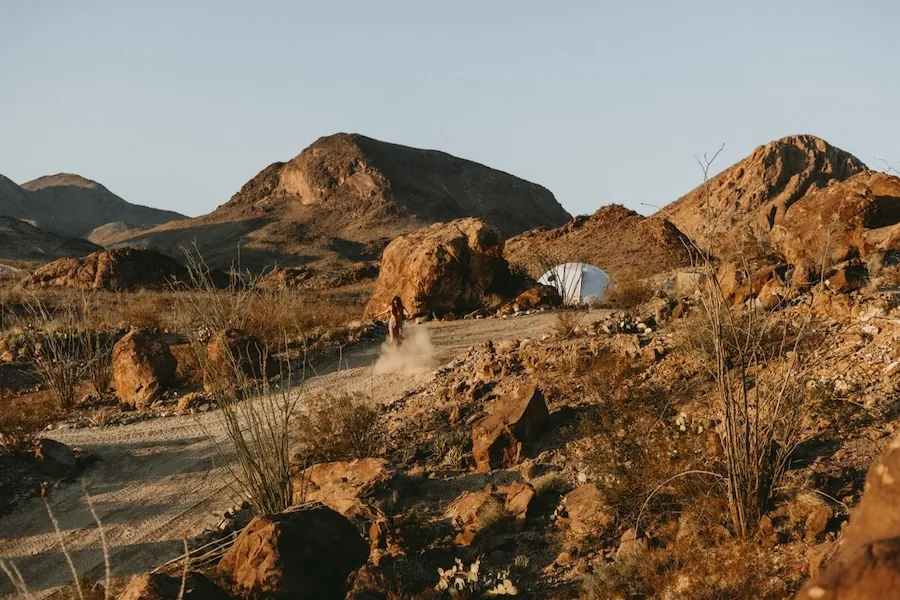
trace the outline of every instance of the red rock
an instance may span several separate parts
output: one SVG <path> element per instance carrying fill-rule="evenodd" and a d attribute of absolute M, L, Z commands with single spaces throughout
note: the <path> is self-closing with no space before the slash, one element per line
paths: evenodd
<path fill-rule="evenodd" d="M 389 467 L 387 460 L 375 458 L 351 460 L 316 464 L 306 469 L 293 480 L 295 501 L 301 500 L 300 494 L 305 494 L 305 501 L 322 503 L 350 519 L 370 517 L 373 509 L 369 505 L 392 495 L 392 484 L 395 474 Z"/>
<path fill-rule="evenodd" d="M 504 395 L 496 401 L 489 415 L 473 424 L 473 454 L 479 471 L 487 472 L 496 468 L 505 468 L 513 466 L 519 462 L 522 443 L 535 439 L 548 421 L 549 415 L 542 391 L 534 384 L 521 386 L 517 389 Z"/>
<path fill-rule="evenodd" d="M 138 409 L 146 408 L 162 393 L 173 380 L 177 369 L 177 363 L 169 348 L 160 337 L 147 331 L 136 329 L 131 331 L 118 341 L 112 349 L 112 376 L 113 386 L 120 400 L 124 403 Z"/>
<path fill-rule="evenodd" d="M 385 249 L 382 257 L 381 268 L 374 290 L 364 312 L 364 318 L 369 318 L 383 312 L 394 296 L 400 296 L 410 314 L 429 313 L 433 311 L 464 313 L 479 308 L 483 297 L 494 284 L 508 274 L 508 266 L 503 256 L 504 239 L 500 231 L 473 217 L 434 225 L 394 239 Z"/>
<path fill-rule="evenodd" d="M 242 593 L 276 598 L 305 600 L 338 597 L 344 593 L 347 576 L 365 563 L 369 553 L 368 547 L 352 523 L 335 511 L 322 505 L 295 507 L 282 513 L 255 517 L 220 561 L 217 569 Z"/>
<path fill-rule="evenodd" d="M 184 583 L 184 594 L 181 593 L 182 581 L 181 575 L 173 576 L 161 573 L 138 575 L 133 576 L 124 590 L 118 595 L 118 600 L 227 600 L 231 597 L 212 582 L 204 575 L 192 572 L 187 574 Z"/>
<path fill-rule="evenodd" d="M 601 491 L 593 484 L 584 484 L 567 493 L 564 499 L 571 531 L 578 536 L 584 536 L 601 533 L 615 522 L 614 516 L 610 510 Z"/>

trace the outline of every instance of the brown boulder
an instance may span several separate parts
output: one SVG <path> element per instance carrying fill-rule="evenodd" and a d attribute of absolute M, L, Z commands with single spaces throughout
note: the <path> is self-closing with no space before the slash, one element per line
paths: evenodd
<path fill-rule="evenodd" d="M 564 501 L 568 517 L 568 523 L 571 531 L 578 536 L 585 536 L 595 533 L 600 533 L 612 525 L 616 519 L 610 510 L 601 491 L 593 484 L 583 484 L 565 495 Z"/>
<path fill-rule="evenodd" d="M 517 389 L 504 395 L 496 401 L 489 414 L 473 424 L 473 454 L 479 471 L 487 472 L 497 468 L 505 468 L 513 466 L 519 462 L 521 453 L 522 443 L 535 439 L 548 420 L 549 415 L 542 391 L 535 384 L 522 385 Z"/>
<path fill-rule="evenodd" d="M 800 494 L 788 507 L 788 514 L 792 521 L 802 527 L 807 542 L 814 543 L 825 531 L 829 521 L 833 515 L 832 509 L 823 498 L 814 494 Z"/>
<path fill-rule="evenodd" d="M 457 544 L 464 546 L 471 544 L 480 531 L 489 528 L 505 516 L 505 501 L 502 496 L 489 489 L 475 492 L 465 492 L 454 500 L 449 506 L 445 513 L 445 517 L 451 520 L 461 532 L 456 538 Z"/>
<path fill-rule="evenodd" d="M 467 218 L 434 225 L 394 239 L 385 249 L 382 257 L 381 268 L 374 290 L 364 312 L 365 319 L 383 312 L 394 296 L 400 296 L 410 314 L 428 313 L 433 311 L 463 313 L 479 308 L 483 297 L 491 288 L 508 274 L 508 266 L 503 256 L 504 237 L 498 230 L 477 219 Z"/>
<path fill-rule="evenodd" d="M 184 585 L 184 590 L 182 594 L 182 575 L 172 576 L 161 573 L 135 575 L 119 595 L 117 600 L 227 600 L 231 597 L 212 582 L 203 574 L 190 572 L 185 578 Z"/>
<path fill-rule="evenodd" d="M 35 451 L 35 456 L 39 469 L 44 473 L 50 476 L 62 479 L 74 477 L 78 472 L 76 456 L 70 447 L 58 441 L 46 438 L 41 438 Z"/>
<path fill-rule="evenodd" d="M 525 518 L 531 503 L 535 496 L 536 492 L 532 485 L 526 483 L 515 482 L 498 487 L 498 492 L 504 496 L 505 502 L 505 511 L 511 516 L 517 518 Z"/>
<path fill-rule="evenodd" d="M 344 600 L 398 600 L 402 599 L 398 579 L 393 571 L 384 567 L 365 565 L 348 577 L 348 591 Z"/>
<path fill-rule="evenodd" d="M 558 290 L 555 287 L 541 284 L 538 284 L 518 295 L 509 305 L 511 312 L 531 310 L 544 307 L 549 308 L 560 306 L 563 302 Z"/>
<path fill-rule="evenodd" d="M 887 598 L 900 587 L 900 512 L 896 508 L 900 502 L 900 437 L 897 437 L 871 466 L 868 472 L 863 496 L 852 515 L 835 558 L 819 575 L 808 582 L 798 597 L 811 600 L 822 599 L 849 600 L 868 598 Z"/>
<path fill-rule="evenodd" d="M 368 546 L 351 523 L 338 513 L 323 505 L 313 505 L 293 508 L 281 513 L 254 517 L 219 563 L 218 570 L 242 593 L 274 598 L 313 599 L 340 597 L 344 592 L 348 575 L 366 563 L 369 552 Z"/>
<path fill-rule="evenodd" d="M 828 288 L 836 293 L 849 293 L 858 290 L 864 286 L 866 279 L 865 267 L 858 267 L 844 266 L 837 269 L 835 273 L 830 276 L 826 279 L 825 283 Z"/>
<path fill-rule="evenodd" d="M 345 461 L 316 464 L 306 469 L 294 479 L 293 484 L 296 502 L 305 494 L 305 501 L 322 503 L 350 519 L 365 518 L 372 515 L 371 505 L 392 501 L 394 471 L 390 469 L 386 460 L 375 458 L 367 458 Z"/>
<path fill-rule="evenodd" d="M 131 331 L 116 343 L 112 352 L 112 373 L 113 387 L 121 401 L 138 409 L 146 408 L 160 395 L 173 380 L 177 369 L 177 363 L 169 348 L 158 336 L 146 331 L 137 329 Z"/>
<path fill-rule="evenodd" d="M 206 356 L 207 364 L 204 370 L 204 389 L 211 392 L 221 385 L 231 385 L 237 382 L 239 378 L 260 379 L 264 376 L 271 377 L 277 374 L 279 366 L 275 358 L 270 356 L 264 343 L 254 336 L 237 329 L 229 329 L 220 332 L 211 339 L 206 347 Z"/>
<path fill-rule="evenodd" d="M 718 267 L 716 274 L 719 288 L 725 301 L 737 305 L 743 303 L 751 293 L 750 282 L 746 279 L 744 271 L 740 266 L 733 263 L 725 263 Z"/>

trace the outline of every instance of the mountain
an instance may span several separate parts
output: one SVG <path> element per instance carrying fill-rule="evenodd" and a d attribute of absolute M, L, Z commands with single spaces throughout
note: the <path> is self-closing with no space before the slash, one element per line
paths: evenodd
<path fill-rule="evenodd" d="M 45 231 L 68 237 L 90 238 L 92 231 L 111 222 L 124 222 L 133 230 L 147 228 L 184 217 L 178 213 L 131 204 L 96 182 L 74 174 L 57 174 L 36 179 L 20 186 L 0 175 L 0 215 L 9 216 L 28 221 Z"/>
<path fill-rule="evenodd" d="M 315 265 L 324 269 L 340 269 L 353 262 L 377 260 L 389 239 L 433 223 L 473 216 L 497 227 L 506 235 L 514 235 L 539 226 L 560 226 L 571 218 L 549 190 L 506 173 L 435 150 L 425 150 L 380 141 L 356 134 L 339 133 L 319 139 L 290 161 L 271 164 L 244 185 L 229 201 L 203 217 L 168 223 L 128 238 L 118 244 L 153 248 L 178 257 L 181 247 L 196 245 L 208 262 L 223 267 L 237 258 L 239 245 L 242 266 L 254 268 L 279 263 L 286 266 Z"/>
<path fill-rule="evenodd" d="M 100 250 L 101 248 L 83 239 L 71 238 L 66 238 L 50 232 L 46 232 L 26 222 L 13 217 L 0 216 L 0 259 L 12 261 L 34 261 L 45 262 L 61 258 L 78 257 Z"/>
<path fill-rule="evenodd" d="M 680 230 L 703 248 L 720 249 L 735 242 L 734 238 L 746 237 L 747 233 L 756 237 L 767 234 L 792 204 L 811 191 L 848 178 L 867 169 L 866 165 L 854 156 L 812 135 L 792 135 L 756 148 L 748 157 L 731 166 L 658 212 L 657 216 L 668 218 Z"/>
<path fill-rule="evenodd" d="M 645 217 L 620 205 L 608 205 L 597 210 L 593 215 L 576 217 L 564 226 L 553 229 L 539 229 L 526 232 L 507 240 L 504 255 L 511 264 L 525 268 L 535 278 L 553 265 L 569 262 L 584 262 L 595 265 L 605 271 L 615 280 L 636 277 L 641 278 L 691 264 L 690 242 L 671 222 L 661 217 Z"/>

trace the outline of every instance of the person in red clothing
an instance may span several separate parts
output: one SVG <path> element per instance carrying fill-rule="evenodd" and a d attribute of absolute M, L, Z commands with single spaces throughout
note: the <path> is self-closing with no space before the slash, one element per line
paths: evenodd
<path fill-rule="evenodd" d="M 379 314 L 376 318 L 389 315 L 388 325 L 389 329 L 389 338 L 390 342 L 399 345 L 402 340 L 402 336 L 404 323 L 409 316 L 399 296 L 395 296 L 386 310 Z"/>

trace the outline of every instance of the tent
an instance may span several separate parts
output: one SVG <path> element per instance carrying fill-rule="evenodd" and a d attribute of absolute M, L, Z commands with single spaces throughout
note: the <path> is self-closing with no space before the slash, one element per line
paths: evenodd
<path fill-rule="evenodd" d="M 541 276 L 538 282 L 556 288 L 566 305 L 583 304 L 594 302 L 603 302 L 610 282 L 610 277 L 598 267 L 581 262 L 561 264 L 551 268 Z"/>

